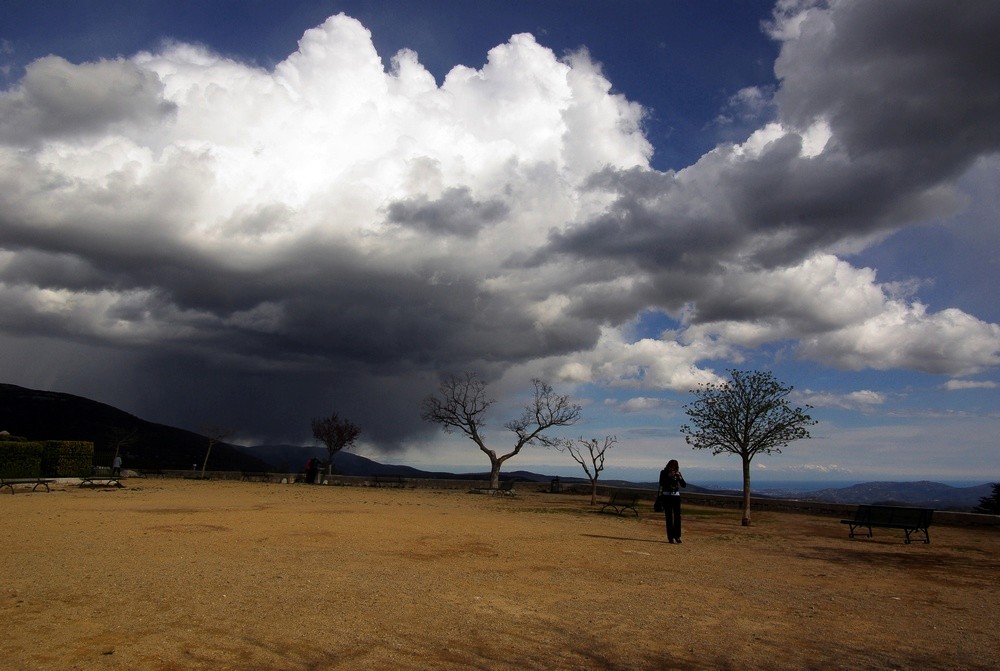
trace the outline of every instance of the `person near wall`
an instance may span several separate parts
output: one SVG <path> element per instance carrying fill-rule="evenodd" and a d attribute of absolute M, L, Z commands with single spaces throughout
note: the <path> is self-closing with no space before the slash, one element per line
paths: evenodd
<path fill-rule="evenodd" d="M 681 543 L 681 525 L 680 488 L 686 487 L 686 483 L 679 469 L 678 461 L 671 459 L 660 473 L 659 482 L 661 499 L 666 521 L 666 533 L 670 543 Z"/>
<path fill-rule="evenodd" d="M 306 467 L 306 483 L 311 484 L 315 482 L 317 470 L 317 461 L 315 457 L 311 457 L 307 462 Z"/>
<path fill-rule="evenodd" d="M 120 455 L 116 454 L 113 460 L 112 465 L 111 472 L 112 476 L 120 476 L 121 473 L 122 459 Z"/>

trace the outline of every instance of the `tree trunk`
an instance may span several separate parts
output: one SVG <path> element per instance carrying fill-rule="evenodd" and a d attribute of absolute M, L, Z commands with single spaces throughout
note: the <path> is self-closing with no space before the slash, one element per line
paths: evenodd
<path fill-rule="evenodd" d="M 499 489 L 499 481 L 501 462 L 492 458 L 491 460 L 490 487 L 493 489 Z"/>
<path fill-rule="evenodd" d="M 750 495 L 750 460 L 744 457 L 743 462 L 743 514 L 741 522 L 742 526 L 750 526 L 751 522 L 750 515 L 750 508 L 751 504 Z"/>
<path fill-rule="evenodd" d="M 207 464 L 214 441 L 209 440 L 208 446 L 201 471 L 201 478 L 205 479 L 206 474 Z"/>
<path fill-rule="evenodd" d="M 596 505 L 597 499 L 597 480 L 596 478 L 591 481 L 592 486 L 591 489 L 591 506 Z"/>

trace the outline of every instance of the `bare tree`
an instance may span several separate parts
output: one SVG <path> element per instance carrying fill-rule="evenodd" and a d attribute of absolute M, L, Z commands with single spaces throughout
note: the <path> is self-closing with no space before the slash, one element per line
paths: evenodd
<path fill-rule="evenodd" d="M 743 526 L 750 526 L 750 465 L 753 458 L 759 454 L 779 453 L 791 441 L 811 437 L 806 427 L 817 423 L 801 408 L 793 408 L 785 398 L 794 388 L 782 386 L 769 372 L 729 370 L 730 380 L 715 384 L 709 383 L 691 392 L 697 395 L 697 400 L 683 408 L 693 424 L 679 427 L 687 443 L 694 449 L 711 449 L 714 454 L 731 453 L 741 457 L 743 469 Z"/>
<path fill-rule="evenodd" d="M 598 438 L 585 439 L 579 438 L 576 446 L 571 440 L 567 440 L 556 446 L 557 450 L 568 452 L 575 461 L 582 466 L 591 484 L 591 505 L 595 505 L 597 501 L 597 485 L 600 474 L 604 470 L 605 458 L 605 452 L 618 442 L 616 436 L 604 436 L 603 441 Z"/>
<path fill-rule="evenodd" d="M 333 466 L 332 462 L 335 454 L 343 449 L 350 448 L 361 434 L 361 430 L 357 425 L 333 412 L 330 416 L 312 419 L 312 430 L 314 438 L 325 445 L 329 454 L 328 474 L 332 474 Z"/>
<path fill-rule="evenodd" d="M 213 426 L 209 426 L 202 429 L 202 433 L 207 439 L 208 443 L 206 452 L 201 471 L 201 477 L 203 480 L 206 476 L 207 465 L 211 451 L 214 445 L 230 438 L 236 433 L 235 429 Z"/>
<path fill-rule="evenodd" d="M 138 429 L 135 427 L 115 426 L 109 429 L 107 441 L 109 446 L 114 446 L 114 453 L 112 456 L 112 461 L 121 454 L 122 450 L 131 446 L 138 440 Z"/>
<path fill-rule="evenodd" d="M 441 382 L 438 395 L 431 395 L 424 400 L 422 418 L 427 421 L 440 424 L 447 433 L 457 429 L 475 443 L 491 461 L 490 486 L 498 489 L 500 469 L 504 462 L 520 453 L 525 445 L 557 446 L 558 440 L 545 435 L 545 431 L 553 427 L 571 425 L 577 421 L 582 410 L 579 405 L 570 403 L 568 396 L 555 394 L 551 386 L 538 379 L 532 381 L 534 388 L 532 400 L 527 404 L 520 418 L 506 423 L 505 427 L 516 435 L 515 445 L 511 451 L 501 455 L 486 445 L 483 433 L 486 412 L 495 401 L 486 395 L 486 385 L 477 374 L 468 372 L 461 376 L 450 375 Z"/>

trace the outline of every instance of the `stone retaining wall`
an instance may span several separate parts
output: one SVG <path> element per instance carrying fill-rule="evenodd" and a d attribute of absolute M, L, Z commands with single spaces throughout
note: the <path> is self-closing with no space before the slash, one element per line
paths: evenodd
<path fill-rule="evenodd" d="M 482 489 L 489 486 L 489 480 L 402 478 L 403 484 L 377 483 L 375 476 L 322 475 L 319 484 L 331 486 L 371 486 L 458 490 Z M 857 505 L 790 499 L 751 497 L 751 509 L 757 511 L 770 511 L 791 512 L 840 518 L 850 518 Z M 1000 527 L 1000 516 L 936 510 L 932 522 L 939 525 Z M 683 499 L 692 504 L 741 510 L 742 496 L 686 492 Z M 652 513 L 652 502 L 657 490 L 644 488 L 613 487 L 598 484 L 598 496 L 607 498 L 612 490 L 625 490 L 638 492 L 641 500 L 648 501 L 648 513 Z M 304 473 L 268 473 L 247 475 L 266 482 L 279 483 L 304 482 Z M 560 494 L 590 495 L 590 486 L 586 483 L 560 481 Z M 543 482 L 516 482 L 513 491 L 551 492 L 551 484 Z M 228 471 L 210 471 L 205 474 L 215 480 L 242 480 L 244 473 Z M 200 471 L 164 471 L 160 474 L 167 477 L 200 477 Z"/>

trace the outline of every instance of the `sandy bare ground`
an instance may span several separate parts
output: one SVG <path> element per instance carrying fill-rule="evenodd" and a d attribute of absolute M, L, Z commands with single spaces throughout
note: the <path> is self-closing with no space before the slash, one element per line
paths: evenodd
<path fill-rule="evenodd" d="M 170 480 L 130 480 L 125 490 L 90 490 L 67 486 L 54 492 L 0 495 L 0 667 L 8 669 L 281 669 L 1000 669 L 996 607 L 1000 600 L 1000 533 L 995 530 L 931 527 L 932 544 L 903 545 L 901 531 L 877 530 L 875 538 L 850 540 L 837 520 L 782 513 L 756 513 L 754 527 L 741 528 L 737 512 L 685 506 L 684 545 L 667 545 L 660 517 L 647 510 L 639 521 L 595 512 L 582 497 L 527 491 L 522 487 L 515 498 L 495 498 L 461 492 Z"/>

